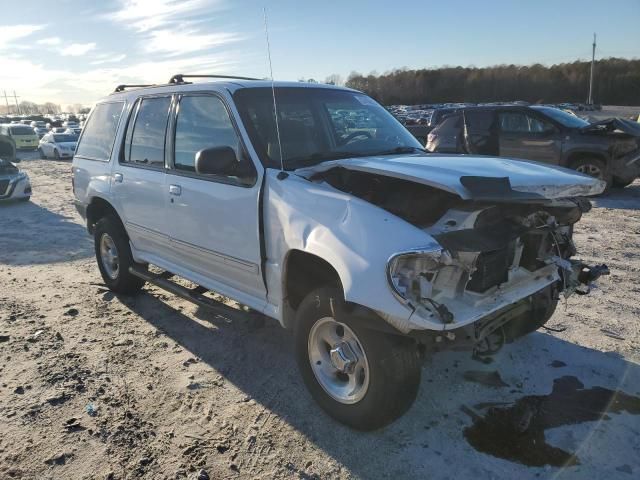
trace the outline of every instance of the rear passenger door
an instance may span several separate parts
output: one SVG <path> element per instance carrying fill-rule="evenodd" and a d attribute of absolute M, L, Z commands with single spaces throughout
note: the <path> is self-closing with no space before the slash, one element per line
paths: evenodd
<path fill-rule="evenodd" d="M 165 147 L 167 127 L 172 96 L 165 96 L 140 97 L 134 105 L 129 116 L 124 140 L 119 155 L 119 161 L 113 170 L 112 189 L 132 244 L 137 254 L 144 260 L 154 263 L 157 257 L 165 258 L 169 246 L 165 216 Z"/>
<path fill-rule="evenodd" d="M 168 195 L 167 218 L 175 264 L 187 267 L 194 275 L 185 276 L 211 289 L 230 296 L 256 309 L 257 302 L 265 301 L 266 293 L 261 274 L 261 265 L 259 223 L 259 185 L 257 171 L 246 151 L 230 112 L 222 98 L 214 94 L 185 94 L 179 98 L 176 111 L 173 142 L 174 158 L 166 180 L 165 189 Z M 195 171 L 195 156 L 201 149 L 228 146 L 235 151 L 243 177 L 199 174 Z"/>
<path fill-rule="evenodd" d="M 550 122 L 529 112 L 515 110 L 513 111 L 503 111 L 499 113 L 499 134 L 500 156 L 534 160 L 547 163 L 559 163 L 562 147 L 562 142 L 559 130 Z"/>

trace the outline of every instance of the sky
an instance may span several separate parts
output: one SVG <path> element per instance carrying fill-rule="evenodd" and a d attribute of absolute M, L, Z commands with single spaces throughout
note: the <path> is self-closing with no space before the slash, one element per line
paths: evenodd
<path fill-rule="evenodd" d="M 399 68 L 432 68 L 446 65 L 481 66 L 500 64 L 550 64 L 590 59 L 593 32 L 598 34 L 596 58 L 611 57 L 640 58 L 640 0 L 578 0 L 492 1 L 462 0 L 452 1 L 326 0 L 319 2 L 284 0 L 25 0 L 0 0 L 0 91 L 19 95 L 19 100 L 90 105 L 122 83 L 164 83 L 175 73 L 221 73 L 262 78 L 269 76 L 263 14 L 263 6 L 267 11 L 274 77 L 278 80 L 315 79 L 321 81 L 335 73 L 345 79 L 351 72 L 380 73 Z"/>

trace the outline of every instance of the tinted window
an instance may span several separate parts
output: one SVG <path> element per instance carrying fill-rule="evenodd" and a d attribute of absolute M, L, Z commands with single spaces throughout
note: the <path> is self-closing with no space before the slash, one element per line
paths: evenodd
<path fill-rule="evenodd" d="M 549 107 L 542 107 L 534 106 L 532 108 L 545 114 L 567 127 L 580 128 L 590 125 L 588 122 L 578 117 L 560 109 Z"/>
<path fill-rule="evenodd" d="M 66 142 L 76 142 L 78 138 L 78 137 L 74 135 L 62 134 L 56 134 L 53 136 L 55 142 L 63 143 Z"/>
<path fill-rule="evenodd" d="M 455 132 L 462 128 L 462 115 L 451 115 L 442 120 L 436 128 L 440 132 Z"/>
<path fill-rule="evenodd" d="M 94 159 L 108 161 L 110 157 L 114 142 L 118 123 L 124 104 L 123 102 L 99 104 L 95 106 L 86 124 L 84 134 L 76 152 L 76 156 L 81 156 Z"/>
<path fill-rule="evenodd" d="M 26 135 L 34 135 L 35 133 L 32 127 L 26 126 L 27 125 L 23 126 L 14 126 L 10 127 L 10 131 L 11 135 L 23 136 Z"/>
<path fill-rule="evenodd" d="M 550 123 L 530 115 L 520 112 L 506 112 L 500 114 L 500 127 L 502 132 L 517 133 L 540 133 L 551 130 L 553 129 L 553 125 Z"/>
<path fill-rule="evenodd" d="M 243 158 L 240 151 L 239 139 L 225 107 L 221 100 L 213 96 L 186 96 L 181 99 L 177 118 L 175 138 L 175 159 L 174 164 L 176 169 L 195 172 L 195 156 L 198 151 L 206 148 L 228 146 L 234 149 L 237 158 Z"/>
<path fill-rule="evenodd" d="M 132 127 L 133 115 L 127 132 L 124 161 L 132 163 L 160 168 L 164 168 L 164 149 L 168 115 L 171 99 L 170 97 L 160 97 L 156 98 L 144 98 L 138 106 L 135 122 Z"/>

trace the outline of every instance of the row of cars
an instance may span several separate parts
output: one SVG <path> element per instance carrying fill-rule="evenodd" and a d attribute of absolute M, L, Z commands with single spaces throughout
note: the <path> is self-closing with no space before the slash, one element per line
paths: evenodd
<path fill-rule="evenodd" d="M 619 118 L 589 122 L 568 109 L 560 108 L 567 105 L 529 105 L 524 102 L 477 104 L 450 104 L 431 111 L 428 125 L 405 125 L 425 146 L 429 152 L 475 154 L 532 160 L 573 169 L 604 181 L 608 187 L 625 187 L 640 176 L 640 123 Z"/>
<path fill-rule="evenodd" d="M 49 129 L 29 126 L 22 124 L 0 124 L 0 134 L 11 139 L 14 143 L 17 150 L 37 150 L 40 154 L 40 158 L 52 158 L 59 159 L 72 157 L 81 129 L 79 126 L 75 126 L 71 124 L 65 127 L 53 127 Z"/>

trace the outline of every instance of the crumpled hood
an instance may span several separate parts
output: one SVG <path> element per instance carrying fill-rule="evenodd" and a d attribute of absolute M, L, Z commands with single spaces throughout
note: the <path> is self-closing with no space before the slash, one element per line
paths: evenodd
<path fill-rule="evenodd" d="M 588 133 L 593 132 L 611 132 L 618 131 L 636 137 L 640 137 L 640 125 L 639 123 L 619 118 L 611 118 L 601 121 L 595 122 L 581 128 L 580 131 Z"/>
<path fill-rule="evenodd" d="M 397 156 L 377 156 L 338 160 L 325 162 L 315 166 L 296 170 L 296 174 L 306 177 L 338 167 L 351 170 L 377 174 L 420 183 L 456 194 L 465 200 L 520 201 L 550 199 L 601 194 L 605 187 L 605 183 L 599 180 L 565 168 L 543 164 L 531 161 L 467 155 L 399 155 Z"/>

